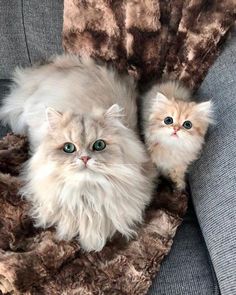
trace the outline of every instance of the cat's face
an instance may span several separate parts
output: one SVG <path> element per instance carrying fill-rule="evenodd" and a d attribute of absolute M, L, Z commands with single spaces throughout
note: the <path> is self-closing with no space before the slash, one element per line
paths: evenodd
<path fill-rule="evenodd" d="M 181 148 L 186 147 L 187 149 L 193 147 L 202 141 L 207 130 L 208 126 L 211 121 L 211 105 L 210 101 L 202 103 L 189 102 L 180 100 L 168 99 L 162 94 L 158 93 L 156 97 L 153 101 L 152 110 L 148 120 L 148 130 L 147 130 L 149 142 L 154 146 L 160 144 L 172 147 L 177 147 Z"/>
<path fill-rule="evenodd" d="M 142 220 L 142 212 L 150 200 L 152 191 L 152 180 L 148 172 L 153 172 L 144 164 L 149 164 L 147 155 L 144 146 L 132 129 L 124 127 L 120 108 L 115 104 L 107 110 L 95 110 L 91 108 L 91 114 L 72 115 L 67 113 L 61 114 L 51 109 L 47 109 L 47 123 L 48 130 L 47 135 L 37 148 L 25 167 L 24 180 L 26 184 L 20 193 L 26 196 L 30 196 L 30 200 L 34 202 L 34 209 L 32 215 L 40 226 L 56 225 L 58 234 L 61 239 L 70 239 L 79 234 L 81 246 L 88 250 L 101 250 L 108 238 L 117 230 L 126 236 L 132 235 L 134 225 Z"/>
<path fill-rule="evenodd" d="M 78 174 L 88 177 L 94 174 L 101 174 L 106 175 L 115 174 L 115 170 L 124 172 L 128 166 L 137 164 L 141 155 L 141 162 L 144 156 L 140 143 L 132 131 L 123 126 L 119 119 L 120 113 L 119 106 L 115 105 L 105 112 L 98 111 L 89 115 L 82 115 L 60 114 L 51 109 L 48 110 L 47 114 L 49 129 L 49 136 L 43 144 L 45 148 L 45 156 L 47 156 L 57 165 L 59 170 L 62 169 L 65 177 L 67 171 L 72 178 Z"/>

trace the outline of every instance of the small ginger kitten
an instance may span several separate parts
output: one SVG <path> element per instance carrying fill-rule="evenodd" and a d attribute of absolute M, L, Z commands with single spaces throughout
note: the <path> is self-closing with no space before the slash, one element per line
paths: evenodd
<path fill-rule="evenodd" d="M 159 174 L 170 178 L 176 186 L 177 190 L 185 190 L 185 175 L 188 167 L 193 161 L 197 159 L 201 150 L 209 124 L 213 122 L 212 113 L 213 115 L 212 105 L 211 101 L 199 103 L 192 101 L 190 91 L 181 85 L 176 81 L 168 81 L 153 86 L 142 98 L 142 104 L 141 113 L 144 136 L 146 145 L 151 157 L 157 168 Z"/>
<path fill-rule="evenodd" d="M 107 241 L 117 232 L 128 238 L 135 232 L 136 225 L 142 221 L 142 216 L 146 205 L 150 202 L 152 191 L 152 178 L 149 174 L 148 164 L 150 160 L 136 132 L 137 121 L 136 106 L 136 88 L 133 80 L 128 77 L 122 77 L 113 69 L 98 65 L 91 59 L 81 60 L 77 57 L 64 55 L 57 57 L 48 64 L 42 66 L 25 69 L 19 69 L 15 72 L 14 79 L 15 83 L 9 96 L 5 98 L 0 114 L 1 119 L 11 127 L 14 132 L 28 135 L 31 144 L 32 156 L 24 168 L 22 175 L 25 184 L 20 192 L 32 203 L 31 214 L 37 226 L 46 228 L 51 226 L 55 226 L 59 238 L 68 240 L 77 237 L 83 249 L 90 251 L 98 251 L 102 249 Z"/>

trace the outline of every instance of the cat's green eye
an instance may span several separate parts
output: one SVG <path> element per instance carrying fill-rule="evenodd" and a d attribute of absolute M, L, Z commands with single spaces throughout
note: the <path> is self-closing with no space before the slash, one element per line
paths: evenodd
<path fill-rule="evenodd" d="M 191 121 L 186 121 L 183 123 L 183 127 L 186 129 L 191 129 L 192 128 L 192 124 Z"/>
<path fill-rule="evenodd" d="M 106 142 L 104 140 L 98 139 L 100 140 L 95 141 L 93 145 L 93 150 L 97 151 L 101 151 L 105 149 L 106 145 Z"/>
<path fill-rule="evenodd" d="M 164 120 L 164 122 L 166 125 L 170 125 L 173 124 L 173 118 L 168 116 L 168 118 L 167 116 Z"/>
<path fill-rule="evenodd" d="M 69 142 L 65 143 L 63 147 L 63 151 L 66 153 L 72 153 L 76 151 L 76 148 L 74 144 Z"/>

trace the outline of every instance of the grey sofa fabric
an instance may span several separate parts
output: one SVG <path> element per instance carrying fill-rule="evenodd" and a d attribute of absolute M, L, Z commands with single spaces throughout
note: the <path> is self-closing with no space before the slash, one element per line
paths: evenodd
<path fill-rule="evenodd" d="M 200 226 L 212 260 L 219 284 L 222 295 L 232 295 L 236 294 L 236 31 L 234 31 L 224 50 L 210 71 L 201 87 L 200 92 L 201 96 L 211 98 L 215 105 L 216 121 L 216 125 L 211 128 L 204 151 L 201 158 L 194 165 L 190 174 L 190 180 L 193 200 Z"/>
<path fill-rule="evenodd" d="M 153 284 L 150 289 L 148 295 L 216 295 L 220 294 L 213 268 L 207 250 L 194 212 L 190 204 L 190 207 L 184 221 L 178 230 L 176 235 L 170 252 L 161 265 L 160 271 L 156 278 L 154 279 Z"/>
<path fill-rule="evenodd" d="M 22 5 L 21 1 L 8 1 L 0 0 L 0 79 L 9 78 L 10 72 L 14 69 L 16 65 L 30 65 L 29 61 L 25 39 L 23 22 L 22 17 Z"/>
<path fill-rule="evenodd" d="M 0 107 L 1 105 L 2 100 L 9 92 L 9 88 L 11 83 L 10 80 L 8 80 L 0 79 Z M 3 127 L 0 123 L 0 138 L 1 138 L 6 135 L 6 133 L 10 131 L 10 129 L 6 127 Z"/>
<path fill-rule="evenodd" d="M 49 57 L 53 54 L 62 52 L 61 40 L 61 36 L 63 21 L 63 0 L 0 0 L 0 79 L 7 79 L 16 66 L 27 66 L 35 62 Z"/>
<path fill-rule="evenodd" d="M 43 58 L 44 59 L 49 57 L 57 53 L 62 53 L 62 43 L 61 39 L 62 35 L 63 17 L 63 0 L 23 0 L 23 9 L 25 32 L 30 60 L 32 64 Z"/>

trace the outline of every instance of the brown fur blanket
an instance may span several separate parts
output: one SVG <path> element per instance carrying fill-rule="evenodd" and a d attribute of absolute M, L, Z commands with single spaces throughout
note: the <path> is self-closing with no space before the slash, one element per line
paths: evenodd
<path fill-rule="evenodd" d="M 151 80 L 159 79 L 164 76 L 183 81 L 188 87 L 195 89 L 199 86 L 211 65 L 219 53 L 219 49 L 229 29 L 235 20 L 236 10 L 236 0 L 151 0 L 117 0 L 113 1 L 101 0 L 65 0 L 64 15 L 64 47 L 66 51 L 82 55 L 86 54 L 115 64 L 118 69 L 128 72 L 137 78 L 142 86 Z"/>
<path fill-rule="evenodd" d="M 163 180 L 159 185 L 153 202 L 146 212 L 145 222 L 134 239 L 128 242 L 117 236 L 100 253 L 83 253 L 76 241 L 66 242 L 56 240 L 53 229 L 45 230 L 35 229 L 27 213 L 30 206 L 17 194 L 21 184 L 19 177 L 20 165 L 29 157 L 26 138 L 9 135 L 0 141 L 0 294 L 49 294 L 113 295 L 117 294 L 138 295 L 146 294 L 152 279 L 158 270 L 163 257 L 168 254 L 177 228 L 187 208 L 187 193 L 176 193 L 170 184 Z M 128 72 L 136 77 L 141 87 L 150 81 L 158 79 L 166 75 L 181 80 L 193 89 L 198 87 L 219 51 L 219 47 L 235 18 L 236 0 L 208 0 L 174 0 L 170 1 L 154 0 L 127 1 L 87 0 L 65 0 L 64 25 L 64 46 L 67 51 L 82 55 L 86 54 L 115 64 L 119 70 Z"/>

